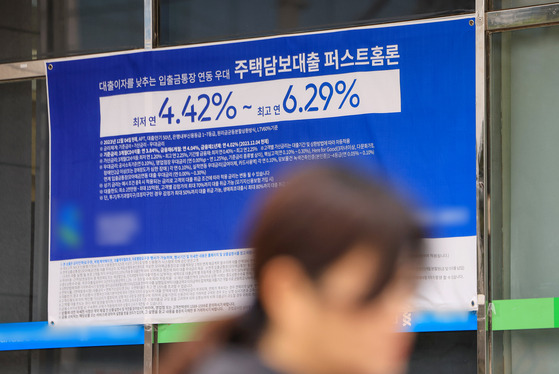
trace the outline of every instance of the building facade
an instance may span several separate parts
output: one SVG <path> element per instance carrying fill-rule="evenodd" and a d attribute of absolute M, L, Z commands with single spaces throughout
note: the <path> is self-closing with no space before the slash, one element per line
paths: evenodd
<path fill-rule="evenodd" d="M 194 326 L 119 326 L 69 331 L 63 340 L 49 335 L 47 322 L 49 199 L 49 144 L 45 60 L 109 52 L 135 50 L 319 30 L 465 14 L 477 16 L 476 69 L 478 228 L 478 331 L 420 332 L 409 373 L 553 373 L 559 371 L 559 282 L 555 264 L 559 256 L 555 236 L 559 207 L 559 173 L 555 169 L 559 148 L 555 144 L 559 138 L 557 89 L 559 74 L 559 3 L 531 0 L 476 1 L 472 0 L 433 1 L 425 0 L 388 1 L 384 0 L 116 0 L 34 0 L 13 2 L 3 1 L 0 5 L 0 219 L 0 364 L 4 373 L 129 373 L 156 372 L 158 351 L 167 348 L 165 343 L 179 340 L 175 334 L 187 331 Z M 22 343 L 14 349 L 13 340 Z"/>

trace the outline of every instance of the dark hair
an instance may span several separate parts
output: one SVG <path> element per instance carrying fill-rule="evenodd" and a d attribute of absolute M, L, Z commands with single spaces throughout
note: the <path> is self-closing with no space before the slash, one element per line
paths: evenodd
<path fill-rule="evenodd" d="M 399 258 L 409 258 L 421 250 L 422 231 L 408 208 L 383 185 L 365 174 L 342 166 L 322 165 L 294 173 L 284 186 L 272 192 L 259 208 L 259 212 L 254 218 L 249 243 L 254 250 L 254 277 L 258 285 L 263 267 L 271 260 L 279 256 L 289 256 L 298 261 L 311 279 L 316 279 L 345 254 L 359 246 L 376 252 L 380 261 L 379 272 L 363 302 L 374 299 L 389 283 L 398 267 Z M 249 312 L 220 329 L 220 338 L 229 343 L 253 347 L 257 342 L 268 318 L 260 303 L 257 299 Z"/>
<path fill-rule="evenodd" d="M 410 254 L 419 250 L 422 232 L 409 210 L 387 188 L 366 175 L 351 169 L 334 166 L 323 166 L 299 173 L 292 177 L 286 186 L 276 191 L 264 205 L 256 219 L 255 229 L 251 237 L 250 245 L 254 250 L 254 278 L 259 281 L 261 269 L 272 258 L 283 255 L 291 256 L 301 264 L 311 278 L 316 279 L 332 264 L 357 245 L 362 245 L 380 254 L 381 264 L 379 275 L 369 294 L 369 299 L 373 298 L 382 290 L 393 274 L 396 268 L 396 260 L 404 254 Z"/>
<path fill-rule="evenodd" d="M 258 285 L 262 270 L 268 261 L 279 256 L 290 256 L 300 264 L 311 279 L 316 279 L 340 258 L 358 246 L 377 252 L 380 261 L 379 272 L 362 303 L 372 300 L 383 290 L 393 277 L 400 259 L 410 258 L 421 251 L 422 230 L 408 208 L 387 187 L 366 174 L 338 165 L 323 165 L 296 172 L 283 187 L 272 193 L 259 209 L 253 224 L 249 242 L 254 251 L 254 278 Z M 257 299 L 250 311 L 240 318 L 236 327 L 231 332 L 229 340 L 237 344 L 252 346 L 256 343 L 266 323 L 267 315 Z"/>

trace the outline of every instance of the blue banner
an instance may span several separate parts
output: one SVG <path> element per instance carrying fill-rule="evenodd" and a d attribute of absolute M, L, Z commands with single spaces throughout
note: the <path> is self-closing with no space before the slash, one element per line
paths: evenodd
<path fill-rule="evenodd" d="M 119 54 L 46 63 L 51 137 L 51 213 L 50 260 L 62 269 L 142 261 L 172 261 L 179 258 L 211 258 L 211 251 L 222 257 L 240 255 L 226 251 L 245 248 L 243 233 L 247 208 L 257 193 L 282 186 L 282 168 L 301 162 L 326 159 L 350 163 L 384 176 L 420 202 L 420 214 L 429 228 L 429 239 L 472 237 L 476 235 L 475 74 L 475 29 L 472 16 L 372 27 L 366 27 Z M 426 280 L 452 282 L 467 279 L 469 296 L 476 269 L 467 268 L 475 258 L 475 248 L 467 248 L 468 266 L 452 255 L 436 252 L 433 259 L 451 261 L 426 274 Z M 56 275 L 59 283 L 72 272 Z M 85 313 L 86 319 L 97 314 Z"/>

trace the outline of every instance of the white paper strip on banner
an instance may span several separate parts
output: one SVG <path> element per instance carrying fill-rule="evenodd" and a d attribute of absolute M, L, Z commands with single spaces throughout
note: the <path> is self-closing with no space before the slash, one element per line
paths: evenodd
<path fill-rule="evenodd" d="M 104 257 L 51 262 L 50 275 L 51 296 L 48 301 L 50 310 L 57 318 L 50 320 L 55 324 L 77 325 L 94 324 L 125 324 L 151 321 L 156 319 L 165 323 L 188 322 L 196 322 L 222 318 L 244 312 L 249 308 L 255 295 L 255 289 L 251 274 L 252 258 L 250 249 L 234 249 L 228 250 L 187 253 L 171 253 Z"/>
<path fill-rule="evenodd" d="M 100 128 L 100 136 L 105 137 L 147 133 L 193 130 L 294 120 L 328 118 L 373 113 L 397 113 L 401 111 L 400 74 L 398 69 L 390 70 L 362 72 L 304 78 L 275 80 L 266 82 L 250 83 L 202 88 L 149 92 L 101 97 L 100 102 L 101 123 Z"/>
<path fill-rule="evenodd" d="M 426 250 L 424 263 L 419 275 L 420 282 L 418 287 L 413 305 L 413 310 L 418 311 L 434 310 L 439 311 L 454 311 L 477 310 L 476 271 L 476 253 L 473 249 L 476 245 L 476 237 L 471 235 L 466 237 L 435 238 L 425 239 Z M 464 301 L 468 301 L 467 306 Z"/>
<path fill-rule="evenodd" d="M 156 319 L 162 323 L 187 322 L 216 319 L 241 313 L 249 308 L 255 295 L 254 283 L 251 275 L 252 263 L 251 250 L 247 248 L 189 253 L 172 253 L 144 255 L 116 256 L 51 262 L 51 284 L 53 291 L 49 300 L 49 309 L 60 318 L 53 320 L 56 324 L 137 323 L 140 319 L 146 322 Z M 477 238 L 467 237 L 425 239 L 426 253 L 427 258 L 418 276 L 420 281 L 414 302 L 410 307 L 410 311 L 464 311 L 475 310 L 476 304 L 465 306 L 464 300 L 474 299 L 476 294 L 475 283 L 476 252 L 470 251 Z"/>

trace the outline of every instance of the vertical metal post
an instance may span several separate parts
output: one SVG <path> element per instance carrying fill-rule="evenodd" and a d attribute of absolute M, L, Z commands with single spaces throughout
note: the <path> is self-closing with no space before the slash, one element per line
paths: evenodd
<path fill-rule="evenodd" d="M 153 330 L 153 325 L 147 323 L 144 327 L 144 362 L 143 369 L 144 367 L 143 374 L 153 374 L 153 338 L 152 334 Z"/>
<path fill-rule="evenodd" d="M 159 352 L 158 331 L 158 325 L 153 325 L 153 329 L 152 356 L 152 373 L 155 374 L 159 374 Z"/>
<path fill-rule="evenodd" d="M 152 32 L 153 15 L 152 0 L 144 0 L 144 49 L 153 49 L 153 30 Z"/>
<path fill-rule="evenodd" d="M 144 327 L 144 374 L 159 374 L 159 357 L 158 334 L 158 325 L 146 324 Z"/>
<path fill-rule="evenodd" d="M 159 44 L 159 0 L 144 0 L 144 48 L 150 50 L 148 49 L 156 48 Z M 144 374 L 157 374 L 159 365 L 159 352 L 157 330 L 157 325 L 147 324 L 144 327 Z"/>
<path fill-rule="evenodd" d="M 147 49 L 157 48 L 159 45 L 159 0 L 144 0 L 144 48 Z"/>
<path fill-rule="evenodd" d="M 487 374 L 487 331 L 486 327 L 487 315 L 487 271 L 486 267 L 487 263 L 487 216 L 486 212 L 487 200 L 487 151 L 486 118 L 486 25 L 485 18 L 486 4 L 485 0 L 476 0 L 476 133 L 477 161 L 476 168 L 477 190 L 477 283 L 478 302 L 477 323 L 477 374 Z"/>

